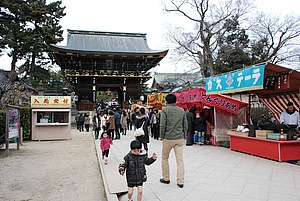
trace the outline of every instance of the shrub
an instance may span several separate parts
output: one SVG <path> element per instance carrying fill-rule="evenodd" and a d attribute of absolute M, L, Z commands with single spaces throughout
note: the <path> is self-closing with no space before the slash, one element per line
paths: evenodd
<path fill-rule="evenodd" d="M 20 113 L 20 125 L 23 129 L 23 140 L 30 140 L 31 138 L 31 109 L 29 108 L 21 108 Z"/>

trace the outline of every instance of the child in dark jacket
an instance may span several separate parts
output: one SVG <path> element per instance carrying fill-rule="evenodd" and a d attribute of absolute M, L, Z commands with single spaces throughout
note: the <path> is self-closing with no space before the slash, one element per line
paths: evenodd
<path fill-rule="evenodd" d="M 100 141 L 100 146 L 102 153 L 102 161 L 103 159 L 106 166 L 108 162 L 108 157 L 110 146 L 112 143 L 112 139 L 111 139 L 106 131 L 104 131 L 101 136 Z"/>
<path fill-rule="evenodd" d="M 135 187 L 137 187 L 138 193 L 137 201 L 142 201 L 143 184 L 147 179 L 145 165 L 149 165 L 155 162 L 157 157 L 155 153 L 153 153 L 152 157 L 148 158 L 145 150 L 141 150 L 142 146 L 140 142 L 138 140 L 134 140 L 130 143 L 130 147 L 131 151 L 125 156 L 123 161 L 120 163 L 119 167 L 119 171 L 122 176 L 123 176 L 126 170 L 126 177 L 128 189 L 128 199 L 132 201 L 133 189 Z"/>

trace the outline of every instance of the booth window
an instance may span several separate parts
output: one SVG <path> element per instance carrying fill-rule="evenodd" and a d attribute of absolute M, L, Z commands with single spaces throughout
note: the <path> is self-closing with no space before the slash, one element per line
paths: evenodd
<path fill-rule="evenodd" d="M 69 123 L 69 112 L 52 112 L 47 111 L 43 112 L 37 112 L 37 123 Z"/>

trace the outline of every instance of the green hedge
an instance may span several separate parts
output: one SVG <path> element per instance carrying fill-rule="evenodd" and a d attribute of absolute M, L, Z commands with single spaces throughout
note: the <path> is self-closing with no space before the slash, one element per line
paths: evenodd
<path fill-rule="evenodd" d="M 20 118 L 20 125 L 23 129 L 23 140 L 30 140 L 31 138 L 31 109 L 29 108 L 21 108 L 20 113 L 21 113 Z"/>
<path fill-rule="evenodd" d="M 6 111 L 1 109 L 0 112 L 0 138 L 1 136 L 0 141 L 1 143 L 0 144 L 5 143 L 5 135 L 4 135 L 6 131 Z"/>

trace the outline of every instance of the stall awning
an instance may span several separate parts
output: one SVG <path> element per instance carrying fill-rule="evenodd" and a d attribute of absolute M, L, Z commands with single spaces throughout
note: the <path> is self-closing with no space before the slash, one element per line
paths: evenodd
<path fill-rule="evenodd" d="M 240 108 L 244 107 L 248 105 L 248 103 L 237 100 L 228 96 L 216 94 L 206 94 L 206 90 L 203 88 L 195 88 L 193 89 L 187 90 L 174 93 L 177 97 L 177 105 L 184 107 L 184 104 L 188 108 L 192 107 L 194 105 L 200 104 L 204 107 L 205 106 L 216 107 L 224 110 L 231 113 L 237 114 Z"/>
<path fill-rule="evenodd" d="M 263 103 L 273 115 L 275 119 L 279 122 L 280 116 L 281 113 L 285 110 L 286 110 L 288 102 L 293 102 L 296 110 L 299 111 L 300 102 L 299 104 L 300 97 L 299 94 L 295 93 L 290 93 L 292 94 L 279 94 L 275 96 L 269 97 L 263 97 L 259 99 L 263 102 Z"/>
<path fill-rule="evenodd" d="M 265 97 L 274 96 L 282 94 L 297 93 L 299 93 L 300 85 L 300 72 L 296 71 L 296 70 L 284 67 L 274 64 L 268 63 L 265 68 L 264 83 L 264 88 L 261 90 L 257 90 L 253 92 L 260 97 Z"/>
<path fill-rule="evenodd" d="M 288 102 L 293 102 L 296 109 L 299 111 L 300 101 L 299 91 L 300 87 L 300 72 L 296 71 L 296 70 L 269 63 L 268 63 L 265 68 L 264 85 L 264 89 L 252 91 L 252 93 L 258 96 L 263 103 L 273 115 L 275 119 L 279 122 L 280 115 L 287 107 Z"/>

